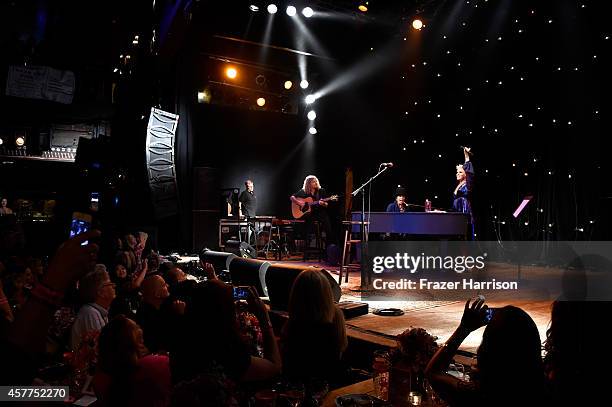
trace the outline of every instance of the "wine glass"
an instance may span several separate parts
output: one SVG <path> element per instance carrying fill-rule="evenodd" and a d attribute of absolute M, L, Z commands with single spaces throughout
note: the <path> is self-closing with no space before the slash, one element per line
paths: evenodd
<path fill-rule="evenodd" d="M 289 383 L 286 388 L 282 395 L 283 397 L 288 403 L 290 407 L 300 407 L 304 401 L 305 395 L 305 388 L 304 384 L 299 382 Z"/>
<path fill-rule="evenodd" d="M 308 388 L 308 392 L 311 400 L 314 406 L 320 406 L 323 400 L 329 391 L 329 384 L 327 381 L 320 379 L 314 379 L 309 382 Z"/>

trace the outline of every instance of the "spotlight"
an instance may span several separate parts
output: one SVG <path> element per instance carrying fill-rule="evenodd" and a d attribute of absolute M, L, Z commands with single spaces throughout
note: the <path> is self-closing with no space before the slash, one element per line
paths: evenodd
<path fill-rule="evenodd" d="M 311 127 L 309 128 L 309 132 L 312 136 L 313 135 L 317 134 L 317 129 L 315 127 Z"/>
<path fill-rule="evenodd" d="M 305 7 L 304 9 L 303 7 L 302 14 L 305 16 L 303 17 L 309 18 L 313 16 L 314 14 L 314 13 L 313 9 L 309 7 Z"/>
<path fill-rule="evenodd" d="M 310 94 L 306 96 L 305 100 L 306 104 L 310 104 L 314 103 L 316 99 L 315 95 L 311 94 Z"/>
<path fill-rule="evenodd" d="M 4 143 L 2 138 L 0 138 L 0 146 Z"/>
<path fill-rule="evenodd" d="M 418 19 L 414 19 L 412 23 L 412 27 L 417 30 L 418 30 L 422 29 L 423 25 L 423 24 L 422 20 Z"/>
<path fill-rule="evenodd" d="M 21 147 L 24 146 L 25 142 L 25 138 L 23 136 L 19 136 L 15 138 L 15 143 L 17 147 Z"/>
<path fill-rule="evenodd" d="M 249 9 L 253 12 L 257 12 L 259 11 L 259 7 L 256 5 L 255 4 L 251 4 L 249 7 Z"/>
<path fill-rule="evenodd" d="M 268 13 L 273 14 L 275 14 L 278 10 L 277 6 L 274 4 L 269 4 L 267 7 L 267 9 Z"/>
<path fill-rule="evenodd" d="M 309 82 L 308 81 L 304 79 L 305 80 L 301 80 L 300 85 L 301 88 L 304 89 L 308 88 L 309 84 Z"/>
<path fill-rule="evenodd" d="M 226 69 L 226 76 L 231 79 L 235 79 L 237 76 L 237 71 L 235 68 L 231 67 L 230 67 Z"/>
<path fill-rule="evenodd" d="M 316 112 L 314 110 L 310 110 L 307 114 L 307 118 L 311 121 L 314 121 L 316 118 Z"/>
<path fill-rule="evenodd" d="M 368 2 L 360 2 L 359 7 L 358 5 L 358 10 L 362 12 L 366 12 L 368 11 L 368 7 L 367 6 Z"/>
<path fill-rule="evenodd" d="M 291 17 L 295 16 L 297 11 L 295 7 L 290 5 L 286 9 L 286 14 Z"/>
<path fill-rule="evenodd" d="M 265 98 L 261 97 L 259 97 L 256 102 L 259 107 L 263 107 L 264 106 L 266 102 Z"/>
<path fill-rule="evenodd" d="M 211 99 L 211 94 L 209 90 L 207 89 L 203 90 L 205 91 L 201 91 L 197 92 L 197 97 L 198 103 L 210 103 Z"/>
<path fill-rule="evenodd" d="M 291 89 L 293 85 L 292 81 L 288 80 L 284 82 L 284 88 L 287 90 Z"/>
<path fill-rule="evenodd" d="M 265 85 L 266 81 L 266 80 L 265 76 L 260 74 L 256 77 L 255 81 L 258 86 L 262 87 Z"/>

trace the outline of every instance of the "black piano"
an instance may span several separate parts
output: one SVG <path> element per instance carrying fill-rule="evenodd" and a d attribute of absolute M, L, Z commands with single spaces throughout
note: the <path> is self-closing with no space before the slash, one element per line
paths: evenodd
<path fill-rule="evenodd" d="M 370 212 L 369 215 L 366 211 L 365 216 L 369 233 L 393 233 L 414 236 L 450 238 L 459 238 L 464 239 L 467 237 L 469 217 L 468 214 L 453 212 Z M 353 233 L 359 233 L 361 230 L 361 224 L 355 223 L 361 221 L 362 212 L 352 212 L 352 229 Z"/>

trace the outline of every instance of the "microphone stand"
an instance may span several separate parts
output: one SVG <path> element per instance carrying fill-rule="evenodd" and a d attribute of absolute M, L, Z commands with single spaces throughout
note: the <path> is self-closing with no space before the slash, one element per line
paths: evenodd
<path fill-rule="evenodd" d="M 362 244 L 360 265 L 361 273 L 361 280 L 360 291 L 368 291 L 372 290 L 372 273 L 366 266 L 366 261 L 368 257 L 368 245 L 369 223 L 366 229 L 365 216 L 365 187 L 367 186 L 375 179 L 389 168 L 391 166 L 384 166 L 384 168 L 380 169 L 375 175 L 371 177 L 362 185 L 351 193 L 352 197 L 361 192 L 362 199 L 361 216 L 361 240 Z M 371 212 L 368 209 L 368 220 Z"/>

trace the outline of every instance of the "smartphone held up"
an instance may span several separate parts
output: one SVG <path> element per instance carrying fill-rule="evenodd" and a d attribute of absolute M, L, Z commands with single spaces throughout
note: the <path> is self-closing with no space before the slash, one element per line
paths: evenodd
<path fill-rule="evenodd" d="M 92 219 L 92 215 L 80 212 L 73 212 L 70 226 L 70 230 L 69 237 L 71 238 L 82 233 L 86 232 L 91 229 Z M 84 241 L 81 245 L 85 246 L 90 242 Z"/>

